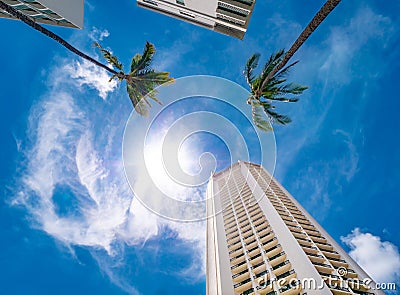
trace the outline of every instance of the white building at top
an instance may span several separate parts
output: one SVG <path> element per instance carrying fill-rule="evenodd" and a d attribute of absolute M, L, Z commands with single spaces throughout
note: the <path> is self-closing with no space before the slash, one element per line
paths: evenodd
<path fill-rule="evenodd" d="M 84 0 L 1 0 L 20 12 L 32 18 L 39 23 L 75 28 L 83 28 L 84 10 Z M 0 10 L 0 17 L 7 18 L 15 18 L 3 10 Z"/>
<path fill-rule="evenodd" d="M 142 7 L 188 22 L 231 36 L 241 39 L 243 38 L 246 32 L 253 9 L 254 8 L 255 0 L 137 0 L 137 4 Z"/>

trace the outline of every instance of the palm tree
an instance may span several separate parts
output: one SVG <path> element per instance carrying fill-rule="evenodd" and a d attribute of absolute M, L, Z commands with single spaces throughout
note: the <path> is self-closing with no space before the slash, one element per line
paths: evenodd
<path fill-rule="evenodd" d="M 130 72 L 126 74 L 123 70 L 123 65 L 119 62 L 118 58 L 109 51 L 103 48 L 97 41 L 94 45 L 99 48 L 104 57 L 110 65 L 112 65 L 116 70 L 108 81 L 115 79 L 121 82 L 125 80 L 126 82 L 127 92 L 134 107 L 137 113 L 143 116 L 148 116 L 148 110 L 151 106 L 149 98 L 160 104 L 162 103 L 157 98 L 157 92 L 155 88 L 160 85 L 173 82 L 173 78 L 170 78 L 168 72 L 158 72 L 151 68 L 151 64 L 155 53 L 155 46 L 148 42 L 147 41 L 144 49 L 143 54 L 136 54 L 132 59 L 130 68 Z"/>
<path fill-rule="evenodd" d="M 323 6 L 317 13 L 298 37 L 287 52 L 282 60 L 270 74 L 268 78 L 270 78 L 273 76 L 286 65 L 291 58 L 304 43 L 315 30 L 323 21 L 336 7 L 342 0 L 327 0 Z M 267 83 L 268 79 L 264 82 Z"/>
<path fill-rule="evenodd" d="M 157 92 L 153 90 L 158 86 L 165 83 L 172 82 L 174 78 L 170 78 L 168 72 L 158 72 L 151 68 L 151 64 L 155 53 L 155 46 L 147 41 L 142 55 L 138 54 L 133 57 L 129 73 L 124 73 L 122 64 L 118 61 L 117 57 L 111 54 L 111 52 L 101 47 L 99 43 L 93 44 L 99 48 L 103 55 L 110 65 L 109 66 L 99 62 L 93 58 L 78 50 L 62 38 L 44 27 L 36 23 L 34 19 L 28 16 L 23 14 L 11 6 L 0 0 L 0 8 L 16 18 L 22 21 L 31 27 L 56 41 L 70 51 L 84 59 L 104 69 L 113 75 L 109 80 L 116 79 L 121 82 L 125 80 L 127 85 L 127 91 L 131 101 L 136 111 L 141 115 L 147 115 L 150 104 L 148 97 L 159 103 L 160 103 L 156 97 Z"/>
<path fill-rule="evenodd" d="M 246 79 L 251 89 L 252 94 L 249 98 L 247 102 L 252 105 L 252 110 L 253 120 L 257 126 L 262 130 L 267 131 L 271 129 L 270 125 L 263 117 L 262 110 L 266 114 L 269 121 L 273 123 L 284 124 L 291 122 L 290 118 L 284 115 L 281 115 L 272 110 L 276 107 L 272 105 L 272 100 L 276 100 L 286 102 L 296 102 L 299 98 L 286 98 L 290 94 L 297 95 L 302 93 L 307 87 L 291 83 L 285 84 L 287 79 L 283 79 L 287 74 L 289 69 L 295 65 L 297 61 L 287 66 L 286 65 L 291 58 L 304 43 L 308 38 L 323 21 L 334 9 L 342 0 L 328 0 L 317 13 L 295 41 L 288 51 L 285 53 L 281 50 L 271 56 L 259 78 L 253 78 L 253 70 L 257 67 L 260 55 L 255 53 L 248 61 L 246 65 L 245 72 Z"/>
<path fill-rule="evenodd" d="M 275 71 L 277 65 L 282 62 L 284 55 L 284 50 L 280 50 L 270 56 L 261 73 L 257 77 L 254 75 L 254 71 L 258 66 L 260 55 L 257 53 L 251 56 L 247 62 L 244 73 L 248 84 L 251 90 L 251 94 L 246 102 L 251 105 L 253 120 L 257 127 L 264 131 L 270 131 L 272 126 L 268 123 L 287 124 L 291 122 L 291 120 L 288 116 L 279 114 L 274 111 L 275 107 L 272 103 L 273 101 L 290 102 L 297 102 L 298 98 L 295 96 L 300 94 L 309 87 L 293 83 L 287 83 L 286 77 L 289 71 L 297 62 L 291 64 L 282 69 L 270 78 L 269 77 L 271 72 Z M 263 111 L 266 115 L 269 120 L 265 120 L 263 116 Z"/>

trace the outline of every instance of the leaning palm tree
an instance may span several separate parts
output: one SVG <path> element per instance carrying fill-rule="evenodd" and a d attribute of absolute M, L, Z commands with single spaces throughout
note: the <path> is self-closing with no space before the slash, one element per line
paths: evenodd
<path fill-rule="evenodd" d="M 317 13 L 298 37 L 287 52 L 286 52 L 284 57 L 276 67 L 270 74 L 268 78 L 272 77 L 287 64 L 290 59 L 305 42 L 309 37 L 318 27 L 324 20 L 336 7 L 342 0 L 327 0 L 326 2 Z M 264 82 L 267 83 L 268 79 Z"/>
<path fill-rule="evenodd" d="M 299 100 L 296 96 L 300 94 L 309 87 L 293 83 L 287 83 L 286 77 L 290 69 L 298 62 L 295 62 L 285 67 L 270 78 L 268 78 L 272 72 L 276 69 L 277 65 L 281 63 L 284 55 L 284 50 L 281 50 L 273 54 L 272 54 L 259 75 L 255 76 L 254 71 L 258 66 L 260 54 L 255 54 L 251 56 L 247 62 L 244 73 L 248 84 L 250 88 L 251 93 L 246 102 L 251 105 L 253 121 L 257 127 L 264 131 L 270 131 L 271 127 L 270 123 L 275 123 L 284 125 L 290 123 L 291 119 L 287 115 L 278 114 L 275 109 L 274 101 L 287 102 L 296 102 Z M 264 119 L 263 112 L 267 116 L 267 120 Z"/>
<path fill-rule="evenodd" d="M 291 58 L 304 43 L 308 38 L 323 21 L 334 9 L 339 4 L 341 0 L 328 0 L 313 18 L 286 53 L 282 50 L 272 55 L 265 67 L 261 75 L 257 78 L 252 77 L 253 70 L 257 67 L 259 59 L 259 54 L 253 55 L 248 61 L 245 70 L 245 74 L 247 82 L 250 86 L 252 93 L 248 101 L 252 106 L 253 118 L 256 125 L 262 130 L 267 131 L 271 129 L 269 122 L 281 124 L 286 124 L 292 121 L 288 116 L 278 114 L 273 109 L 276 107 L 270 101 L 277 100 L 287 102 L 295 102 L 299 98 L 287 98 L 288 93 L 297 95 L 302 93 L 307 87 L 290 83 L 285 85 L 287 79 L 282 79 L 287 74 L 289 69 L 294 66 L 297 62 L 293 63 L 288 66 L 285 66 Z M 265 120 L 262 112 L 263 110 L 270 122 Z M 287 95 L 282 98 L 282 94 Z"/>
<path fill-rule="evenodd" d="M 151 64 L 155 53 L 155 49 L 154 45 L 148 42 L 146 43 L 143 54 L 138 54 L 133 57 L 131 64 L 130 71 L 127 73 L 124 72 L 123 67 L 116 56 L 109 51 L 103 48 L 98 42 L 94 45 L 99 48 L 105 59 L 108 61 L 109 65 L 104 64 L 85 54 L 74 47 L 62 38 L 49 30 L 40 25 L 32 18 L 23 14 L 11 6 L 0 0 L 0 8 L 16 18 L 22 21 L 31 27 L 56 41 L 70 51 L 84 59 L 104 69 L 112 74 L 110 81 L 116 79 L 121 82 L 126 81 L 128 94 L 135 109 L 140 115 L 147 115 L 148 109 L 151 105 L 148 98 L 150 98 L 160 104 L 156 96 L 157 92 L 153 90 L 158 86 L 173 81 L 168 72 L 158 72 L 151 68 Z"/>

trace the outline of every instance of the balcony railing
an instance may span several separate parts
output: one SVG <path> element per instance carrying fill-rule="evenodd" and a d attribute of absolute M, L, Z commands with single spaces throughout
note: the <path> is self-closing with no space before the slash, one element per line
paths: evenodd
<path fill-rule="evenodd" d="M 251 278 L 249 278 L 245 280 L 236 284 L 234 284 L 234 288 L 237 288 L 249 282 L 251 282 Z"/>
<path fill-rule="evenodd" d="M 310 253 L 306 252 L 307 255 L 315 257 L 324 259 L 324 256 L 318 254 Z"/>
<path fill-rule="evenodd" d="M 268 254 L 268 252 L 270 252 L 278 248 L 278 247 L 282 247 L 280 246 L 282 245 L 278 244 L 264 251 Z"/>
<path fill-rule="evenodd" d="M 250 6 L 255 2 L 252 0 L 234 0 L 232 1 L 237 2 Z"/>
<path fill-rule="evenodd" d="M 233 233 L 237 231 L 237 228 L 233 228 L 237 226 L 234 225 L 232 226 L 231 226 L 227 229 L 226 230 L 226 236 L 228 236 Z M 233 229 L 234 230 L 231 230 L 229 229 Z M 229 230 L 229 232 L 227 231 Z"/>
<path fill-rule="evenodd" d="M 254 291 L 252 287 L 242 292 L 241 295 L 248 295 L 252 293 L 254 292 L 252 291 Z"/>
<path fill-rule="evenodd" d="M 338 252 L 334 250 L 330 250 L 323 248 L 321 248 L 321 251 L 325 252 L 339 255 L 339 253 Z"/>
<path fill-rule="evenodd" d="M 330 277 L 336 279 L 340 279 L 340 277 L 336 275 L 332 274 L 331 274 L 320 272 L 320 275 L 327 277 Z"/>
<path fill-rule="evenodd" d="M 232 278 L 235 278 L 240 276 L 246 273 L 248 273 L 248 269 L 246 269 L 238 273 L 233 275 Z"/>
<path fill-rule="evenodd" d="M 237 251 L 242 250 L 243 252 L 241 244 L 240 246 L 236 248 L 231 250 L 230 252 L 229 250 L 229 254 L 231 254 Z"/>
<path fill-rule="evenodd" d="M 255 278 L 258 278 L 264 275 L 268 274 L 268 270 L 265 270 L 255 275 Z"/>
<path fill-rule="evenodd" d="M 304 236 L 307 236 L 305 233 L 301 232 L 295 232 L 294 234 L 296 237 L 296 233 L 297 234 Z"/>
<path fill-rule="evenodd" d="M 300 237 L 296 237 L 297 240 L 299 240 L 311 243 L 313 242 L 311 240 Z"/>
<path fill-rule="evenodd" d="M 265 265 L 264 261 L 261 262 L 255 265 L 251 266 L 252 269 L 254 269 L 260 266 Z"/>
<path fill-rule="evenodd" d="M 246 260 L 244 261 L 232 266 L 231 267 L 232 270 L 246 263 Z"/>
<path fill-rule="evenodd" d="M 310 233 L 308 233 L 309 236 L 317 238 L 323 238 L 320 234 L 318 235 Z"/>
<path fill-rule="evenodd" d="M 292 270 L 286 272 L 278 276 L 276 276 L 276 278 L 277 280 L 290 276 L 290 275 L 295 273 L 295 272 L 292 268 Z"/>
<path fill-rule="evenodd" d="M 230 258 L 230 260 L 231 262 L 242 257 L 243 255 L 244 257 L 244 253 L 242 253 L 234 257 Z"/>
<path fill-rule="evenodd" d="M 237 227 L 236 224 L 231 225 L 227 226 L 228 225 L 225 226 L 226 230 L 227 231 L 235 227 Z"/>
<path fill-rule="evenodd" d="M 272 267 L 272 270 L 275 270 L 285 265 L 290 263 L 289 260 L 287 260 L 281 263 L 276 265 L 277 266 Z"/>
<path fill-rule="evenodd" d="M 302 247 L 311 249 L 316 250 L 317 250 L 319 249 L 313 246 L 303 245 L 301 245 Z"/>
<path fill-rule="evenodd" d="M 298 280 L 295 282 L 291 282 L 291 283 L 286 285 L 279 289 L 279 292 L 282 293 L 288 290 L 292 289 L 299 288 L 300 284 L 300 281 Z"/>
<path fill-rule="evenodd" d="M 250 228 L 246 230 L 243 232 L 242 231 L 242 236 L 243 236 L 250 231 L 252 231 L 252 230 L 251 226 Z M 244 237 L 244 239 L 245 239 L 245 238 Z"/>
<path fill-rule="evenodd" d="M 350 289 L 347 288 L 342 286 L 335 285 L 331 285 L 327 284 L 329 288 L 342 291 L 349 292 L 350 294 Z"/>
<path fill-rule="evenodd" d="M 259 208 L 258 206 L 255 208 L 251 209 L 248 213 L 250 214 L 256 210 L 260 209 Z"/>
<path fill-rule="evenodd" d="M 330 265 L 318 262 L 313 262 L 315 261 L 312 262 L 314 265 L 321 266 L 328 268 L 332 268 L 332 266 Z"/>
<path fill-rule="evenodd" d="M 230 241 L 237 239 L 238 237 L 240 241 L 239 235 L 235 235 L 237 236 L 234 236 L 230 238 L 229 238 L 226 240 L 228 244 Z"/>
<path fill-rule="evenodd" d="M 364 295 L 375 295 L 375 294 L 370 292 L 357 290 L 353 290 L 353 291 L 355 294 Z"/>
<path fill-rule="evenodd" d="M 240 241 L 241 243 L 240 239 L 235 242 L 233 243 L 228 243 L 228 248 L 231 248 L 238 244 Z"/>
<path fill-rule="evenodd" d="M 338 262 L 347 263 L 345 260 L 341 259 L 334 258 L 328 257 L 328 259 L 334 261 Z"/>
<path fill-rule="evenodd" d="M 256 245 L 256 246 L 246 251 L 249 253 L 257 249 L 259 249 L 258 245 Z"/>
<path fill-rule="evenodd" d="M 259 237 L 260 240 L 268 236 L 269 236 L 274 232 L 272 231 L 268 231 L 270 232 L 266 233 Z M 275 236 L 273 239 L 269 240 L 268 241 L 263 243 L 263 245 L 267 244 L 268 243 L 275 239 L 277 239 Z"/>
<path fill-rule="evenodd" d="M 279 257 L 284 255 L 286 253 L 283 251 L 279 253 L 278 254 L 273 256 L 270 258 L 269 257 L 269 261 L 271 261 Z"/>
<path fill-rule="evenodd" d="M 253 256 L 249 258 L 251 260 L 258 259 L 256 258 L 261 257 L 261 253 L 258 254 Z"/>

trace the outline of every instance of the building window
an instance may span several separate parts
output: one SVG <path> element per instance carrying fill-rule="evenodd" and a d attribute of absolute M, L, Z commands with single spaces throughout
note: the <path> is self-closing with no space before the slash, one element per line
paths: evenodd
<path fill-rule="evenodd" d="M 185 5 L 184 0 L 176 0 L 176 3 L 184 6 Z"/>

